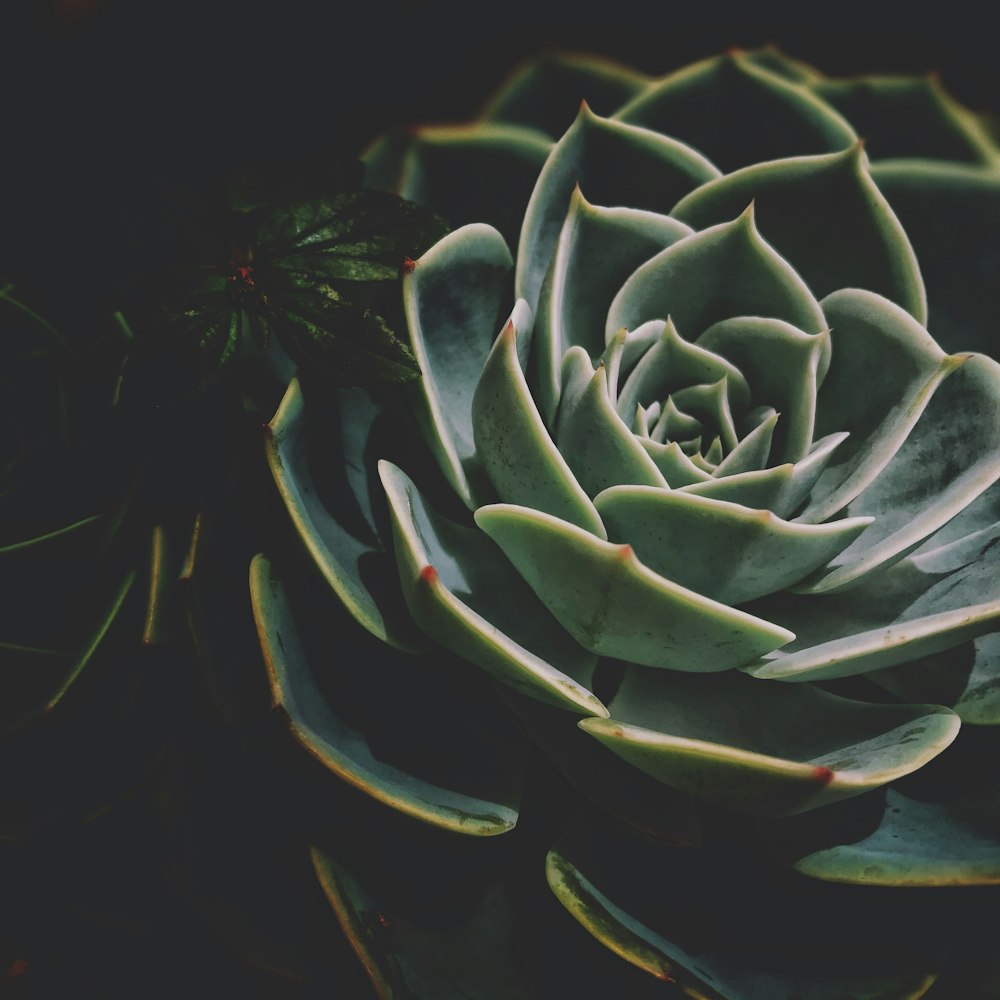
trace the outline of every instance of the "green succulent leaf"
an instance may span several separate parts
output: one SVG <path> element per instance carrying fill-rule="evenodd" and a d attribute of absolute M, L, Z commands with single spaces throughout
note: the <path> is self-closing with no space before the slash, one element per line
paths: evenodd
<path fill-rule="evenodd" d="M 605 330 L 608 341 L 622 326 L 632 331 L 645 322 L 670 317 L 682 337 L 693 342 L 712 324 L 736 315 L 768 316 L 785 321 L 810 334 L 821 333 L 827 326 L 821 308 L 801 278 L 758 234 L 751 206 L 733 221 L 708 228 L 669 247 L 638 268 L 620 289 L 610 308 Z"/>
<path fill-rule="evenodd" d="M 1000 396 L 1000 364 L 985 355 L 965 355 L 939 385 L 907 438 L 871 484 L 846 509 L 847 515 L 875 516 L 873 529 L 838 556 L 820 576 L 802 589 L 821 594 L 853 585 L 878 568 L 899 559 L 961 511 L 1000 478 L 1000 411 L 995 403 Z"/>
<path fill-rule="evenodd" d="M 518 357 L 518 344 L 524 333 L 509 321 L 498 337 L 483 368 L 473 401 L 472 413 L 476 450 L 498 495 L 506 502 L 523 504 L 567 520 L 600 538 L 606 537 L 605 530 L 593 505 L 548 433 L 531 397 Z"/>
<path fill-rule="evenodd" d="M 499 680 L 543 701 L 577 712 L 605 715 L 607 710 L 589 688 L 597 659 L 578 645 L 557 624 L 485 534 L 462 526 L 441 516 L 429 506 L 406 475 L 390 463 L 383 462 L 378 466 L 392 515 L 400 578 L 410 611 L 425 633 L 488 671 Z"/>
<path fill-rule="evenodd" d="M 834 110 L 805 88 L 764 68 L 742 53 L 737 52 L 702 61 L 668 76 L 624 106 L 614 115 L 619 120 L 677 137 L 702 152 L 725 173 L 752 164 L 797 155 L 841 151 L 854 143 L 858 137 L 849 124 Z"/>
<path fill-rule="evenodd" d="M 664 578 L 640 563 L 630 546 L 611 544 L 572 524 L 539 511 L 509 504 L 497 504 L 478 509 L 475 522 L 496 542 L 553 615 L 581 645 L 599 654 L 676 671 L 723 671 L 744 664 L 760 650 L 771 650 L 792 640 L 792 633 L 748 614 L 707 599 Z"/>
<path fill-rule="evenodd" d="M 820 79 L 811 84 L 812 91 L 840 112 L 864 139 L 870 154 L 879 160 L 908 158 L 988 165 L 997 165 L 998 149 L 978 120 L 949 96 L 935 75 L 922 76 L 870 76 L 841 80 Z"/>
<path fill-rule="evenodd" d="M 751 961 L 735 959 L 723 953 L 688 949 L 654 931 L 601 891 L 572 860 L 555 849 L 546 858 L 546 878 L 559 901 L 595 938 L 628 961 L 661 980 L 675 984 L 684 994 L 697 1000 L 773 1000 L 778 997 L 799 1000 L 839 1000 L 848 996 L 855 1000 L 916 1000 L 926 994 L 937 977 L 932 974 L 852 974 L 827 968 L 812 972 L 793 971 L 783 972 L 754 967 Z"/>
<path fill-rule="evenodd" d="M 406 997 L 415 1000 L 519 1000 L 529 992 L 509 954 L 512 950 L 513 916 L 509 893 L 500 882 L 490 885 L 481 901 L 448 921 L 420 922 L 404 910 L 397 913 L 330 854 L 315 846 L 309 850 L 319 881 L 343 931 L 364 966 L 378 1000 Z"/>
<path fill-rule="evenodd" d="M 922 801 L 889 787 L 882 798 L 837 806 L 833 815 L 796 817 L 771 824 L 767 830 L 784 857 L 802 875 L 833 882 L 900 887 L 995 885 L 1000 883 L 1000 792 L 995 785 L 970 793 L 954 795 L 938 801 Z"/>
<path fill-rule="evenodd" d="M 818 299 L 842 288 L 865 288 L 895 301 L 923 324 L 927 319 L 926 295 L 918 263 L 904 230 L 871 177 L 860 143 L 843 152 L 764 163 L 741 169 L 693 192 L 676 205 L 671 214 L 699 230 L 731 219 L 753 201 L 755 221 L 763 238 L 796 269 Z"/>
<path fill-rule="evenodd" d="M 265 442 L 266 455 L 277 489 L 299 536 L 321 574 L 354 618 L 373 634 L 398 648 L 414 650 L 423 644 L 405 610 L 395 568 L 380 539 L 370 483 L 364 469 L 364 458 L 371 448 L 377 423 L 387 418 L 389 410 L 365 389 L 337 389 L 335 394 L 343 479 L 334 486 L 334 503 L 328 502 L 331 490 L 320 490 L 313 473 L 308 446 L 308 411 L 300 382 L 293 378 L 273 419 L 266 427 Z"/>
<path fill-rule="evenodd" d="M 535 309 L 574 191 L 578 187 L 591 204 L 611 204 L 666 214 L 682 195 L 719 174 L 715 168 L 696 151 L 668 137 L 595 116 L 585 104 L 571 127 L 559 141 L 542 170 L 526 211 L 517 252 L 516 294 Z"/>
<path fill-rule="evenodd" d="M 608 309 L 619 287 L 637 267 L 656 253 L 691 233 L 690 228 L 668 216 L 631 208 L 603 208 L 589 204 L 577 186 L 573 193 L 551 265 L 542 288 L 532 346 L 536 365 L 537 399 L 547 423 L 552 426 L 559 397 L 561 363 L 567 349 L 579 345 L 595 358 L 604 352 L 604 327 Z"/>
<path fill-rule="evenodd" d="M 726 807 L 764 815 L 790 815 L 870 791 L 916 770 L 948 747 L 959 731 L 959 719 L 942 706 L 871 704 L 840 697 L 807 685 L 775 685 L 739 673 L 695 674 L 630 667 L 610 706 L 610 719 L 582 719 L 578 725 L 624 759 L 674 788 Z"/>
<path fill-rule="evenodd" d="M 624 102 L 649 85 L 650 78 L 630 68 L 607 59 L 554 52 L 529 61 L 513 73 L 482 112 L 481 118 L 488 121 L 502 121 L 535 127 L 555 137 L 562 133 L 566 122 L 576 113 L 582 98 L 598 115 L 607 116 Z"/>
<path fill-rule="evenodd" d="M 873 164 L 872 176 L 901 222 L 915 251 L 928 292 L 928 328 L 938 343 L 948 352 L 974 350 L 992 354 L 996 352 L 996 328 L 991 318 L 1000 310 L 1000 284 L 996 279 L 998 256 L 994 237 L 1000 222 L 1000 176 L 996 169 L 908 160 Z"/>
<path fill-rule="evenodd" d="M 506 832 L 516 824 L 517 808 L 509 789 L 488 787 L 488 779 L 480 778 L 481 792 L 475 795 L 433 783 L 378 759 L 363 734 L 341 718 L 327 701 L 312 672 L 295 617 L 286 592 L 268 559 L 258 554 L 250 566 L 250 589 L 254 614 L 275 702 L 287 715 L 295 739 L 332 772 L 379 801 L 436 826 L 474 836 L 492 836 Z"/>
<path fill-rule="evenodd" d="M 607 376 L 603 366 L 594 369 L 587 354 L 582 348 L 574 347 L 566 353 L 563 365 L 563 387 L 555 439 L 558 448 L 586 493 L 592 498 L 610 486 L 632 483 L 665 488 L 667 483 L 653 461 L 615 411 L 609 396 Z"/>
<path fill-rule="evenodd" d="M 469 225 L 447 236 L 419 260 L 403 281 L 403 298 L 414 351 L 425 375 L 413 388 L 416 414 L 446 478 L 469 508 L 481 501 L 484 489 L 481 461 L 476 455 L 473 424 L 473 398 L 492 343 L 502 319 L 513 262 L 505 242 L 497 231 L 485 225 Z M 510 319 L 521 331 L 526 357 L 531 316 L 524 307 L 518 307 Z"/>
<path fill-rule="evenodd" d="M 842 677 L 888 668 L 946 650 L 996 630 L 1000 617 L 1000 595 L 997 572 L 998 548 L 992 530 L 905 558 L 887 570 L 862 580 L 857 587 L 838 593 L 798 596 L 788 593 L 753 604 L 754 613 L 771 616 L 796 630 L 796 639 L 780 652 L 768 654 L 761 663 L 748 668 L 755 676 L 795 681 Z"/>
<path fill-rule="evenodd" d="M 787 588 L 827 562 L 844 549 L 872 523 L 873 518 L 849 518 L 822 525 L 800 524 L 779 519 L 771 510 L 754 509 L 692 493 L 640 485 L 616 485 L 599 493 L 594 502 L 612 541 L 631 544 L 640 560 L 649 568 L 676 583 L 725 604 L 739 604 Z"/>

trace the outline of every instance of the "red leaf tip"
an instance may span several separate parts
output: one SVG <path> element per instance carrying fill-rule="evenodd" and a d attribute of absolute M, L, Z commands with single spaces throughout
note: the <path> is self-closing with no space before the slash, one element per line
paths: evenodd
<path fill-rule="evenodd" d="M 25 974 L 28 969 L 28 961 L 22 958 L 18 958 L 13 961 L 4 972 L 4 978 L 16 978 Z"/>
<path fill-rule="evenodd" d="M 833 770 L 828 767 L 822 766 L 818 766 L 813 769 L 812 776 L 814 780 L 823 788 L 833 780 L 834 774 Z"/>
<path fill-rule="evenodd" d="M 403 262 L 402 269 L 405 274 L 412 274 L 416 267 L 417 261 L 409 257 L 405 257 Z"/>
<path fill-rule="evenodd" d="M 433 585 L 439 580 L 439 575 L 436 569 L 431 565 L 426 565 L 421 570 L 419 575 L 420 580 L 428 584 Z"/>
<path fill-rule="evenodd" d="M 633 556 L 633 547 L 629 544 L 624 544 L 619 547 L 618 555 L 621 560 L 626 560 Z"/>

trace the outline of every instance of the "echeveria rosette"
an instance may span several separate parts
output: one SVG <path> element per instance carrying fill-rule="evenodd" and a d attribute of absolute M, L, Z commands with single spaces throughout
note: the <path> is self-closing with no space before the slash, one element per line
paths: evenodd
<path fill-rule="evenodd" d="M 727 876 L 723 907 L 773 891 L 797 914 L 883 906 L 870 887 L 968 886 L 1000 882 L 997 775 L 976 740 L 995 750 L 997 666 L 997 479 L 1000 475 L 1000 366 L 985 353 L 990 320 L 983 297 L 969 305 L 963 282 L 938 281 L 949 205 L 995 204 L 998 153 L 975 118 L 952 104 L 932 81 L 833 81 L 769 51 L 720 57 L 656 81 L 579 61 L 541 65 L 516 79 L 481 121 L 458 131 L 389 137 L 369 155 L 377 183 L 402 173 L 404 196 L 429 198 L 447 218 L 451 175 L 486 161 L 511 182 L 495 221 L 464 224 L 421 257 L 402 281 L 411 345 L 424 374 L 403 402 L 352 389 L 338 396 L 332 484 L 311 449 L 310 410 L 294 382 L 267 434 L 271 467 L 292 519 L 322 576 L 360 623 L 442 685 L 441 660 L 477 665 L 496 681 L 535 745 L 585 798 L 618 821 L 571 821 L 547 859 L 548 882 L 563 905 L 608 948 L 694 997 L 921 997 L 932 985 L 942 959 L 917 948 L 905 972 L 886 954 L 852 955 L 824 917 L 818 949 L 781 927 L 794 967 L 776 967 L 774 937 L 717 928 L 702 914 L 686 929 L 645 881 L 686 882 L 683 910 L 724 854 L 706 849 L 704 866 L 677 859 L 678 845 L 698 838 L 693 816 L 740 831 L 737 815 L 762 817 L 764 834 L 800 875 Z M 332 770 L 402 812 L 455 832 L 489 835 L 507 832 L 518 817 L 518 760 L 498 766 L 488 744 L 436 781 L 398 750 L 391 763 L 324 691 L 307 623 L 270 562 L 258 556 L 251 575 L 258 626 L 275 693 L 300 741 Z M 368 893 L 335 858 L 316 852 L 317 871 L 386 996 L 427 972 L 387 971 Z M 894 206 L 934 189 L 920 210 L 932 243 L 927 274 Z M 555 143 L 541 131 L 563 84 L 589 100 Z M 973 904 L 928 903 L 912 906 L 940 934 Z M 869 148 L 895 158 L 874 165 L 841 110 L 861 105 Z M 451 714 L 477 718 L 489 689 L 472 685 L 468 702 L 446 695 Z M 530 179 L 514 260 L 506 239 L 524 178 Z M 878 131 L 910 110 L 920 118 L 919 136 Z M 997 267 L 973 242 L 967 270 Z M 400 445 L 412 416 L 426 443 Z M 950 749 L 963 721 L 980 730 Z M 854 883 L 863 899 L 823 883 Z"/>

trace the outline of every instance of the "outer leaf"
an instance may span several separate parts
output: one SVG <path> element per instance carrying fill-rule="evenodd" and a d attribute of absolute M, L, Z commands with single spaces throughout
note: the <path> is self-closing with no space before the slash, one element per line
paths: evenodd
<path fill-rule="evenodd" d="M 628 961 L 663 981 L 675 983 L 686 995 L 699 1000 L 774 1000 L 779 997 L 797 1000 L 841 1000 L 847 996 L 855 1000 L 919 1000 L 935 981 L 936 976 L 916 974 L 895 976 L 832 974 L 828 971 L 779 973 L 759 969 L 721 954 L 693 953 L 658 934 L 616 904 L 596 887 L 573 862 L 555 850 L 549 852 L 546 861 L 546 875 L 550 886 L 563 905 L 596 939 Z"/>
<path fill-rule="evenodd" d="M 996 329 L 990 317 L 1000 312 L 1000 283 L 994 238 L 1000 223 L 1000 175 L 997 170 L 919 161 L 897 161 L 873 166 L 872 175 L 899 218 L 917 254 L 928 291 L 929 309 L 928 327 L 935 338 L 949 352 L 975 350 L 993 354 L 996 350 Z"/>
<path fill-rule="evenodd" d="M 816 817 L 803 817 L 774 824 L 768 829 L 784 855 L 803 875 L 828 881 L 885 886 L 953 886 L 1000 884 L 1000 791 L 995 786 L 975 793 L 951 797 L 942 801 L 922 801 L 888 788 L 882 801 L 844 804 L 818 824 Z"/>
<path fill-rule="evenodd" d="M 298 534 L 322 575 L 352 616 L 370 632 L 397 647 L 411 650 L 421 645 L 403 605 L 396 572 L 379 538 L 368 479 L 364 467 L 373 425 L 386 411 L 364 389 L 338 389 L 341 440 L 337 442 L 338 467 L 343 469 L 345 481 L 337 484 L 336 508 L 320 495 L 310 466 L 306 439 L 307 413 L 303 392 L 297 379 L 291 382 L 278 410 L 266 430 L 265 449 L 275 484 Z"/>
<path fill-rule="evenodd" d="M 486 223 L 496 228 L 511 247 L 516 243 L 525 209 L 540 171 L 552 147 L 550 137 L 530 127 L 477 122 L 471 125 L 426 127 L 416 129 L 401 168 L 398 191 L 402 197 L 433 208 L 454 228 L 473 223 Z"/>
<path fill-rule="evenodd" d="M 735 52 L 695 64 L 670 75 L 617 112 L 616 118 L 675 136 L 701 150 L 726 173 L 750 164 L 796 155 L 830 152 L 844 149 L 858 139 L 852 128 L 839 114 L 805 88 L 763 68 L 743 53 Z"/>
<path fill-rule="evenodd" d="M 379 469 L 392 514 L 400 578 L 410 610 L 423 631 L 502 681 L 533 697 L 579 712 L 606 715 L 606 708 L 589 689 L 596 658 L 588 654 L 562 630 L 509 565 L 501 553 L 482 533 L 448 521 L 428 506 L 406 475 L 388 462 L 380 462 Z"/>
<path fill-rule="evenodd" d="M 846 509 L 849 515 L 875 515 L 876 522 L 871 531 L 838 556 L 827 571 L 807 588 L 812 592 L 828 592 L 855 584 L 878 567 L 895 562 L 963 509 L 1000 478 L 1000 363 L 979 354 L 967 357 L 938 388 L 912 432 L 876 480 Z"/>
<path fill-rule="evenodd" d="M 916 158 L 928 160 L 947 160 L 973 164 L 994 165 L 998 160 L 997 148 L 976 118 L 948 95 L 935 75 L 919 77 L 899 76 L 871 76 L 842 80 L 818 80 L 812 86 L 813 92 L 834 107 L 850 122 L 864 139 L 872 157 L 879 160 L 891 158 Z"/>
<path fill-rule="evenodd" d="M 780 998 L 799 1000 L 915 1000 L 925 995 L 937 977 L 918 973 L 906 975 L 851 975 L 840 970 L 792 971 L 785 973 L 757 968 L 745 961 L 734 960 L 724 954 L 693 952 L 657 933 L 605 895 L 570 859 L 554 848 L 546 858 L 546 875 L 550 886 L 563 905 L 596 939 L 634 965 L 667 982 L 675 983 L 686 995 L 699 1000 L 774 1000 Z"/>
<path fill-rule="evenodd" d="M 467 225 L 439 242 L 417 262 L 403 284 L 404 301 L 413 350 L 426 376 L 412 389 L 416 411 L 426 438 L 448 480 L 467 506 L 475 507 L 477 492 L 482 492 L 482 472 L 476 461 L 472 413 L 473 396 L 508 299 L 508 283 L 513 264 L 509 251 L 498 231 L 483 225 Z M 511 318 L 527 339 L 531 315 L 521 306 Z"/>
<path fill-rule="evenodd" d="M 772 649 L 789 641 L 793 635 L 762 620 L 704 598 L 657 575 L 638 561 L 630 546 L 610 544 L 573 525 L 545 513 L 508 504 L 497 504 L 477 510 L 476 521 L 498 544 L 538 596 L 571 635 L 588 650 L 630 661 L 685 671 L 722 671 L 744 663 L 760 649 Z"/>
<path fill-rule="evenodd" d="M 364 792 L 406 814 L 459 833 L 485 837 L 511 830 L 517 819 L 516 805 L 510 800 L 508 788 L 496 799 L 497 789 L 484 789 L 482 798 L 438 786 L 377 759 L 362 734 L 344 722 L 327 702 L 313 677 L 288 599 L 268 560 L 260 554 L 251 563 L 250 583 L 254 613 L 275 701 L 287 713 L 294 737 L 330 770 Z"/>
<path fill-rule="evenodd" d="M 582 98 L 597 114 L 607 116 L 636 93 L 648 86 L 650 78 L 630 68 L 609 60 L 587 54 L 553 53 L 532 59 L 513 72 L 483 111 L 482 117 L 487 120 L 528 124 L 546 132 L 553 137 L 561 134 L 568 119 L 577 112 Z"/>
<path fill-rule="evenodd" d="M 581 720 L 578 725 L 626 760 L 674 788 L 723 806 L 763 815 L 788 815 L 858 795 L 915 771 L 944 750 L 954 739 L 960 727 L 958 717 L 944 707 L 923 705 L 878 705 L 842 698 L 810 686 L 775 685 L 738 674 L 696 675 L 631 667 L 610 706 L 611 718 Z"/>

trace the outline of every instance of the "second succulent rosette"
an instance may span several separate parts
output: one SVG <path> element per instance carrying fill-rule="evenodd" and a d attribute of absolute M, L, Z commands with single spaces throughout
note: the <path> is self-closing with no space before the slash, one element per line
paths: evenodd
<path fill-rule="evenodd" d="M 988 322 L 966 323 L 961 289 L 984 260 L 973 232 L 966 262 L 940 244 L 975 193 L 988 213 L 998 202 L 998 154 L 982 125 L 930 83 L 836 83 L 773 53 L 724 56 L 654 82 L 587 61 L 540 64 L 517 79 L 476 125 L 389 137 L 369 154 L 373 177 L 433 206 L 460 227 L 407 267 L 402 287 L 412 349 L 424 373 L 403 402 L 361 390 L 341 391 L 319 461 L 309 405 L 294 381 L 267 432 L 272 471 L 293 522 L 318 572 L 361 626 L 433 674 L 443 656 L 495 679 L 543 754 L 597 805 L 644 833 L 644 809 L 687 816 L 693 802 L 766 819 L 768 836 L 798 872 L 828 881 L 893 886 L 965 885 L 1000 881 L 995 767 L 930 802 L 902 782 L 952 745 L 963 722 L 979 728 L 998 723 L 1000 365 L 986 354 Z M 457 832 L 492 836 L 515 826 L 518 765 L 482 767 L 474 753 L 443 780 L 416 771 L 403 753 L 388 761 L 326 692 L 304 619 L 271 562 L 258 556 L 251 573 L 257 623 L 275 694 L 299 740 L 334 772 L 405 814 Z M 779 996 L 743 970 L 702 964 L 615 901 L 614 872 L 598 890 L 574 855 L 556 848 L 547 857 L 548 882 L 569 911 L 614 951 L 702 996 Z M 557 142 L 545 136 L 547 97 L 581 89 L 615 104 L 611 118 L 584 106 Z M 837 803 L 865 795 L 875 805 L 864 835 L 834 835 Z M 932 261 L 927 283 L 902 221 L 928 190 L 917 225 Z M 843 112 L 855 106 L 884 146 L 877 168 Z M 926 123 L 912 140 L 877 126 L 913 112 Z M 934 978 L 895 983 L 879 996 L 921 996 Z M 346 913 L 349 895 L 330 860 L 317 862 Z M 498 227 L 462 217 L 482 204 Z M 452 701 L 450 712 L 476 713 L 475 702 Z M 618 782 L 646 805 L 623 804 Z"/>

